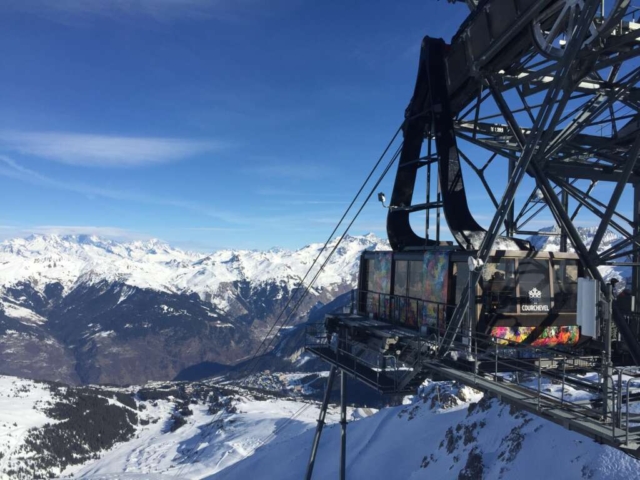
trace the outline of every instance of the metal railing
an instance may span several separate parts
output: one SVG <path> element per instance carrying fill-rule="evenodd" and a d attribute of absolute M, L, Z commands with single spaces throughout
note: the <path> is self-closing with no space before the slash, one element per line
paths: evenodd
<path fill-rule="evenodd" d="M 507 385 L 530 398 L 538 410 L 561 409 L 591 420 L 609 429 L 611 437 L 622 443 L 629 443 L 630 437 L 640 433 L 640 415 L 633 412 L 640 412 L 640 368 L 614 368 L 605 365 L 600 357 L 585 357 L 572 352 L 552 348 L 536 347 L 503 339 L 498 339 L 475 332 L 468 339 L 463 332 L 458 335 L 451 351 L 457 361 L 465 361 L 474 378 L 490 379 L 503 387 Z M 429 369 L 429 362 L 437 360 L 423 348 L 429 343 L 436 344 L 437 338 L 430 340 L 416 331 L 413 337 L 407 338 L 393 354 L 376 353 L 362 344 L 328 335 L 324 324 L 312 324 L 307 327 L 307 346 L 331 348 L 341 366 L 357 376 L 359 371 L 358 365 L 366 366 L 376 374 L 371 380 L 379 383 L 390 382 L 387 387 L 394 390 L 401 390 L 421 371 Z"/>
<path fill-rule="evenodd" d="M 370 371 L 369 381 L 385 383 L 387 390 L 405 391 L 412 380 L 421 381 L 431 372 L 453 364 L 457 373 L 451 375 L 466 383 L 500 395 L 506 391 L 522 405 L 562 424 L 569 418 L 590 431 L 593 438 L 606 437 L 607 443 L 624 448 L 629 445 L 640 446 L 640 367 L 612 367 L 603 355 L 587 356 L 578 350 L 559 347 L 544 347 L 490 336 L 472 329 L 459 331 L 448 354 L 442 359 L 433 354 L 440 342 L 440 323 L 424 332 L 419 329 L 410 330 L 405 328 L 398 330 L 398 340 L 391 353 L 377 352 L 360 340 L 346 337 L 346 326 L 342 338 L 336 333 L 330 335 L 323 323 L 307 326 L 307 347 L 331 348 L 340 366 L 357 377 L 363 372 L 359 366 L 366 366 Z M 361 316 L 363 330 L 380 327 L 370 324 L 369 318 Z M 402 322 L 388 321 L 392 333 L 394 325 L 405 326 Z M 389 305 L 393 305 L 393 296 L 389 295 Z M 360 299 L 359 295 L 354 295 L 357 303 Z"/>
<path fill-rule="evenodd" d="M 317 322 L 306 326 L 305 335 L 305 347 L 313 351 L 320 352 L 324 349 L 330 349 L 339 363 L 339 367 L 358 377 L 363 376 L 361 367 L 366 367 L 374 376 L 366 378 L 390 390 L 398 391 L 404 376 L 411 373 L 411 367 L 398 360 L 398 355 L 376 352 L 367 346 L 355 341 L 339 338 L 337 334 L 332 335 L 328 333 L 324 323 Z"/>
<path fill-rule="evenodd" d="M 488 378 L 503 386 L 508 385 L 529 396 L 540 410 L 559 408 L 585 418 L 609 430 L 612 441 L 621 444 L 629 444 L 632 439 L 636 444 L 640 439 L 640 367 L 626 367 L 614 368 L 604 362 L 602 358 L 581 356 L 571 352 L 551 348 L 537 347 L 507 341 L 509 345 L 499 345 L 505 341 L 474 333 L 472 340 L 474 354 L 470 359 L 474 365 L 474 378 Z M 458 338 L 452 350 L 458 353 L 468 352 L 467 345 Z M 493 371 L 481 370 L 478 365 L 483 361 L 493 360 Z M 515 351 L 528 353 L 515 356 L 508 354 Z"/>
<path fill-rule="evenodd" d="M 357 289 L 353 295 L 352 312 L 389 323 L 393 325 L 420 331 L 424 334 L 439 330 L 438 335 L 443 333 L 447 322 L 455 306 L 443 303 L 430 301 L 414 297 L 388 294 L 372 291 Z M 373 303 L 369 301 L 369 295 L 377 297 Z"/>

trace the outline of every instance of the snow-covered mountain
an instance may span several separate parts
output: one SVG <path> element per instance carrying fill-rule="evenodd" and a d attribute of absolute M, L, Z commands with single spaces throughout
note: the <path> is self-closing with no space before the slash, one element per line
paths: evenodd
<path fill-rule="evenodd" d="M 268 328 L 290 300 L 301 294 L 301 282 L 323 245 L 313 244 L 295 251 L 275 249 L 264 251 L 225 250 L 207 254 L 183 251 L 156 240 L 125 243 L 92 236 L 35 235 L 28 238 L 13 239 L 0 244 L 0 373 L 75 383 L 140 383 L 149 380 L 167 380 L 179 375 L 185 369 L 204 365 L 216 370 L 220 364 L 233 364 L 250 355 Z M 355 286 L 359 255 L 363 249 L 388 248 L 388 244 L 372 235 L 357 237 L 346 237 L 336 250 L 293 319 L 293 325 L 304 320 L 311 309 L 326 304 Z M 325 252 L 307 278 L 307 284 L 333 248 L 335 241 Z"/>
<path fill-rule="evenodd" d="M 405 405 L 388 408 L 349 424 L 347 432 L 347 478 L 382 479 L 433 479 L 483 480 L 594 479 L 620 480 L 639 477 L 640 461 L 612 448 L 604 446 L 545 420 L 509 406 L 472 389 L 449 382 L 426 382 L 419 395 L 405 398 Z M 249 478 L 291 480 L 300 478 L 306 469 L 313 433 L 308 431 L 295 437 L 271 443 L 219 473 L 204 478 L 214 480 Z M 315 464 L 314 478 L 337 478 L 339 470 L 340 428 L 334 424 L 324 430 Z"/>
<path fill-rule="evenodd" d="M 556 251 L 560 251 L 560 230 L 556 225 L 539 229 L 540 234 L 527 238 L 537 250 Z M 622 239 L 621 235 L 607 229 L 601 242 L 600 251 L 606 250 L 617 243 Z M 590 246 L 597 231 L 598 227 L 577 227 L 577 230 L 582 240 L 588 248 Z"/>
<path fill-rule="evenodd" d="M 557 226 L 551 226 L 539 230 L 541 234 L 527 238 L 537 250 L 555 251 L 559 251 L 561 238 L 559 234 L 560 230 Z M 602 266 L 598 268 L 606 282 L 613 278 L 617 278 L 620 282 L 616 288 L 623 289 L 630 280 L 631 272 L 631 267 L 622 267 Z M 602 252 L 607 250 L 619 242 L 623 240 L 622 236 L 615 232 L 607 230 L 604 235 L 598 250 Z M 597 231 L 598 227 L 577 227 L 578 232 L 586 247 L 589 248 Z"/>
<path fill-rule="evenodd" d="M 0 285 L 6 287 L 26 282 L 42 292 L 47 285 L 57 283 L 63 287 L 63 295 L 71 291 L 80 284 L 95 284 L 101 282 L 116 282 L 143 289 L 147 288 L 170 293 L 196 293 L 202 299 L 224 306 L 225 299 L 216 295 L 223 285 L 235 282 L 248 281 L 253 283 L 268 282 L 281 282 L 292 288 L 299 284 L 321 249 L 322 244 L 312 244 L 295 251 L 276 249 L 264 251 L 222 250 L 209 254 L 184 251 L 157 240 L 123 243 L 94 236 L 76 235 L 34 235 L 29 237 L 9 240 L 0 244 Z M 357 270 L 357 259 L 362 250 L 388 248 L 387 242 L 369 234 L 361 237 L 347 236 L 329 262 L 316 283 L 316 288 L 328 288 L 341 284 L 352 284 Z M 335 240 L 328 247 L 322 261 L 335 244 Z M 319 261 L 308 279 L 317 272 Z"/>
<path fill-rule="evenodd" d="M 178 250 L 158 241 L 122 243 L 91 237 L 38 237 L 6 241 L 0 248 L 0 372 L 39 378 L 46 376 L 64 381 L 131 383 L 167 379 L 198 366 L 220 367 L 219 363 L 239 361 L 255 348 L 261 326 L 268 324 L 297 290 L 299 281 L 322 245 L 312 245 L 297 251 L 226 251 L 208 255 Z M 234 386 L 215 379 L 197 382 L 158 382 L 139 387 L 71 387 L 0 375 L 0 479 L 18 480 L 56 476 L 94 480 L 175 479 L 300 478 L 305 470 L 318 411 L 318 399 L 326 372 L 310 374 L 275 373 L 255 375 Z M 349 409 L 348 478 L 536 479 L 542 477 L 557 478 L 624 479 L 637 477 L 640 462 L 544 420 L 512 408 L 471 389 L 448 382 L 428 382 L 416 396 L 406 397 L 403 405 L 377 410 L 363 407 Z M 367 236 L 349 238 L 339 249 L 303 311 L 321 312 L 354 285 L 359 252 L 365 248 L 388 248 L 386 242 Z M 337 478 L 340 433 L 336 408 L 330 408 L 313 478 Z M 555 249 L 555 236 L 539 236 L 537 248 Z M 618 240 L 608 235 L 602 248 Z M 567 386 L 564 395 L 581 395 Z M 560 385 L 549 384 L 545 388 L 556 391 Z M 357 401 L 350 387 L 350 401 Z M 295 334 L 286 338 L 295 343 Z"/>
<path fill-rule="evenodd" d="M 306 377 L 295 375 L 279 375 L 273 392 L 250 390 L 213 380 L 193 383 L 159 383 L 127 388 L 70 388 L 0 376 L 0 479 L 19 480 L 57 476 L 66 479 L 106 480 L 227 479 L 297 479 L 304 476 L 320 404 L 301 395 L 310 392 Z M 525 413 L 472 389 L 450 382 L 426 382 L 415 396 L 405 397 L 403 404 L 378 410 L 361 406 L 348 407 L 347 478 L 530 480 L 542 478 L 610 480 L 637 478 L 640 461 L 538 417 Z M 338 478 L 340 433 L 337 407 L 330 406 L 315 465 L 314 478 Z M 580 395 L 579 391 L 566 387 L 565 395 Z M 558 391 L 560 385 L 547 385 Z"/>

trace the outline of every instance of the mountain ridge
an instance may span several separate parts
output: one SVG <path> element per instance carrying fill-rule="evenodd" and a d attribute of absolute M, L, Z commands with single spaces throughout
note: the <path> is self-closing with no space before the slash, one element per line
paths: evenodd
<path fill-rule="evenodd" d="M 59 282 L 67 291 L 77 284 L 102 280 L 119 281 L 143 288 L 184 293 L 196 293 L 203 298 L 223 282 L 237 280 L 268 281 L 283 279 L 290 282 L 300 281 L 324 244 L 313 243 L 296 250 L 274 248 L 267 250 L 224 249 L 209 253 L 192 252 L 172 247 L 168 243 L 155 239 L 147 241 L 120 242 L 92 235 L 45 235 L 39 234 L 24 238 L 11 239 L 0 243 L 0 286 L 12 285 L 27 280 L 43 284 Z M 362 249 L 376 249 L 389 248 L 388 243 L 371 234 L 360 236 L 346 236 L 335 255 L 329 262 L 323 276 L 318 280 L 318 286 L 325 287 L 341 282 L 356 273 L 353 268 L 347 268 L 346 274 L 341 273 L 347 267 L 352 267 Z M 335 246 L 337 240 L 333 240 L 328 246 L 323 257 Z"/>
<path fill-rule="evenodd" d="M 251 354 L 285 306 L 289 315 L 302 292 L 301 282 L 323 245 L 311 244 L 296 250 L 272 249 L 268 251 L 224 250 L 207 254 L 183 251 L 158 240 L 125 243 L 93 236 L 37 235 L 0 243 L 0 371 L 6 374 L 71 383 L 143 383 L 149 380 L 169 380 L 180 375 L 183 370 L 202 364 L 233 365 Z M 389 248 L 384 241 L 370 235 L 346 238 L 328 263 L 322 275 L 291 320 L 292 325 L 305 321 L 308 313 L 319 305 L 326 305 L 355 286 L 358 258 L 362 249 Z M 316 266 L 320 266 L 325 256 L 335 245 L 334 240 Z"/>

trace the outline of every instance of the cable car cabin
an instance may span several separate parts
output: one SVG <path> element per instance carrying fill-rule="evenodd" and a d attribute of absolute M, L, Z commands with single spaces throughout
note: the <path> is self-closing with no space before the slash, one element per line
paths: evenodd
<path fill-rule="evenodd" d="M 570 346 L 576 345 L 581 334 L 577 322 L 577 285 L 582 268 L 575 254 L 552 252 L 494 251 L 483 268 L 475 294 L 475 327 L 478 338 L 491 337 L 499 343 L 523 342 L 533 346 L 550 347 L 561 345 Z M 361 259 L 357 307 L 359 315 L 418 331 L 427 336 L 442 335 L 468 280 L 468 258 L 474 253 L 440 248 L 417 252 L 364 252 Z"/>

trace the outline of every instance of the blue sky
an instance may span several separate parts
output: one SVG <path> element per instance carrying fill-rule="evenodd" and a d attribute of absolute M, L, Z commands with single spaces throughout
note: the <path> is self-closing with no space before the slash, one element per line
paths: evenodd
<path fill-rule="evenodd" d="M 412 92 L 421 38 L 427 34 L 449 40 L 467 13 L 466 5 L 432 0 L 375 1 L 231 0 L 9 0 L 0 5 L 0 198 L 5 207 L 0 214 L 0 238 L 31 233 L 96 233 L 119 238 L 157 238 L 192 249 L 295 247 L 325 239 L 400 122 Z M 385 211 L 375 202 L 365 208 L 352 233 L 373 232 L 384 237 Z M 380 189 L 390 192 L 390 177 Z"/>

